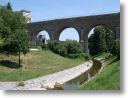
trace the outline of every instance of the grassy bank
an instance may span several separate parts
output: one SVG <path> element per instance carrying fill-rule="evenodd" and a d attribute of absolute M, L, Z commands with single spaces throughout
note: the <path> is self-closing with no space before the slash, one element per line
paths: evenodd
<path fill-rule="evenodd" d="M 113 57 L 113 59 L 109 60 L 106 62 L 107 66 L 105 67 L 101 73 L 96 75 L 95 78 L 94 78 L 87 83 L 82 85 L 79 89 L 82 90 L 119 90 L 120 88 L 120 60 L 116 61 Z"/>
<path fill-rule="evenodd" d="M 40 51 L 36 52 L 31 52 L 26 55 L 27 56 L 22 55 L 21 58 L 23 67 L 19 68 L 16 67 L 17 65 L 18 58 L 14 56 L 8 56 L 10 57 L 0 54 L 0 81 L 21 81 L 34 78 L 56 72 L 61 71 L 65 69 L 71 68 L 83 63 L 84 61 L 84 59 L 71 59 L 63 57 L 53 53 L 54 52 L 48 51 Z"/>

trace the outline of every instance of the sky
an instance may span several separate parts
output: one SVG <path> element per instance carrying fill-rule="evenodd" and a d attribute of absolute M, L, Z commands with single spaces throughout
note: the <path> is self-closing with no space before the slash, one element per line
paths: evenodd
<path fill-rule="evenodd" d="M 48 20 L 59 19 L 64 18 L 75 17 L 84 16 L 97 15 L 102 14 L 113 13 L 120 12 L 120 0 L 0 0 L 0 5 L 6 5 L 9 1 L 12 4 L 13 8 L 14 11 L 25 10 L 31 11 L 32 18 L 32 22 Z M 64 30 L 68 33 L 62 36 L 64 36 L 64 39 L 67 34 L 71 34 L 71 32 L 74 32 L 72 29 L 70 30 Z M 77 36 L 78 36 L 78 34 L 74 35 Z M 78 37 L 76 37 L 77 39 L 78 41 Z M 74 34 L 76 33 L 72 33 Z"/>

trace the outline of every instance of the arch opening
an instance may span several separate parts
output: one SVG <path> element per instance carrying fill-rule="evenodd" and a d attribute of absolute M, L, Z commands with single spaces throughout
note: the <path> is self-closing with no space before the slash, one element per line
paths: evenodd
<path fill-rule="evenodd" d="M 36 44 L 36 46 L 39 46 L 43 44 L 47 44 L 50 39 L 49 31 L 48 33 L 46 30 L 42 30 L 44 31 L 40 31 L 36 36 L 36 40 L 35 38 Z"/>
<path fill-rule="evenodd" d="M 79 32 L 74 28 L 65 28 L 67 29 L 63 29 L 61 33 L 60 32 L 59 41 L 73 40 L 76 40 L 78 43 L 80 39 Z"/>

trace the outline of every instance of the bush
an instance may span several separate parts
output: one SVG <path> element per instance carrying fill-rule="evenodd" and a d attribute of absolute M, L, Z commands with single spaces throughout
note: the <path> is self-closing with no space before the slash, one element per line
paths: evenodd
<path fill-rule="evenodd" d="M 42 50 L 48 50 L 49 48 L 47 44 L 42 44 L 41 46 Z"/>
<path fill-rule="evenodd" d="M 76 41 L 72 40 L 74 41 L 68 40 L 65 42 L 67 43 L 66 48 L 67 46 L 67 51 L 69 54 L 73 54 L 82 53 L 82 48 L 81 44 Z"/>
<path fill-rule="evenodd" d="M 0 54 L 2 51 L 2 47 L 0 45 Z"/>
<path fill-rule="evenodd" d="M 75 58 L 79 57 L 79 54 L 82 53 L 82 48 L 81 44 L 76 41 L 72 40 L 68 40 L 64 42 L 54 41 L 52 41 L 48 43 L 49 49 L 56 53 L 57 54 L 61 55 L 62 56 L 71 58 Z"/>
<path fill-rule="evenodd" d="M 90 60 L 91 58 L 91 56 L 89 55 L 85 55 L 85 60 Z"/>
<path fill-rule="evenodd" d="M 68 57 L 74 59 L 72 58 L 77 58 L 79 56 L 76 54 L 68 54 Z"/>
<path fill-rule="evenodd" d="M 67 56 L 67 48 L 63 46 L 61 49 L 57 49 L 59 50 L 59 54 L 65 57 Z"/>
<path fill-rule="evenodd" d="M 120 58 L 120 40 L 116 39 L 118 40 L 115 40 L 113 46 L 111 50 L 112 55 L 117 56 L 117 58 Z"/>
<path fill-rule="evenodd" d="M 48 47 L 53 51 L 55 52 L 56 50 L 57 45 L 58 47 L 59 42 L 57 41 L 49 41 L 48 43 Z"/>

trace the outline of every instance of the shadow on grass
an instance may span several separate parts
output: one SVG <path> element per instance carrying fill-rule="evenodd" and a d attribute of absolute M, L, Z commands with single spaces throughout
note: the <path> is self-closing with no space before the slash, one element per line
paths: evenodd
<path fill-rule="evenodd" d="M 1 61 L 0 62 L 0 66 L 2 66 L 14 69 L 20 68 L 21 66 L 20 67 L 18 63 L 7 60 L 3 60 Z"/>

